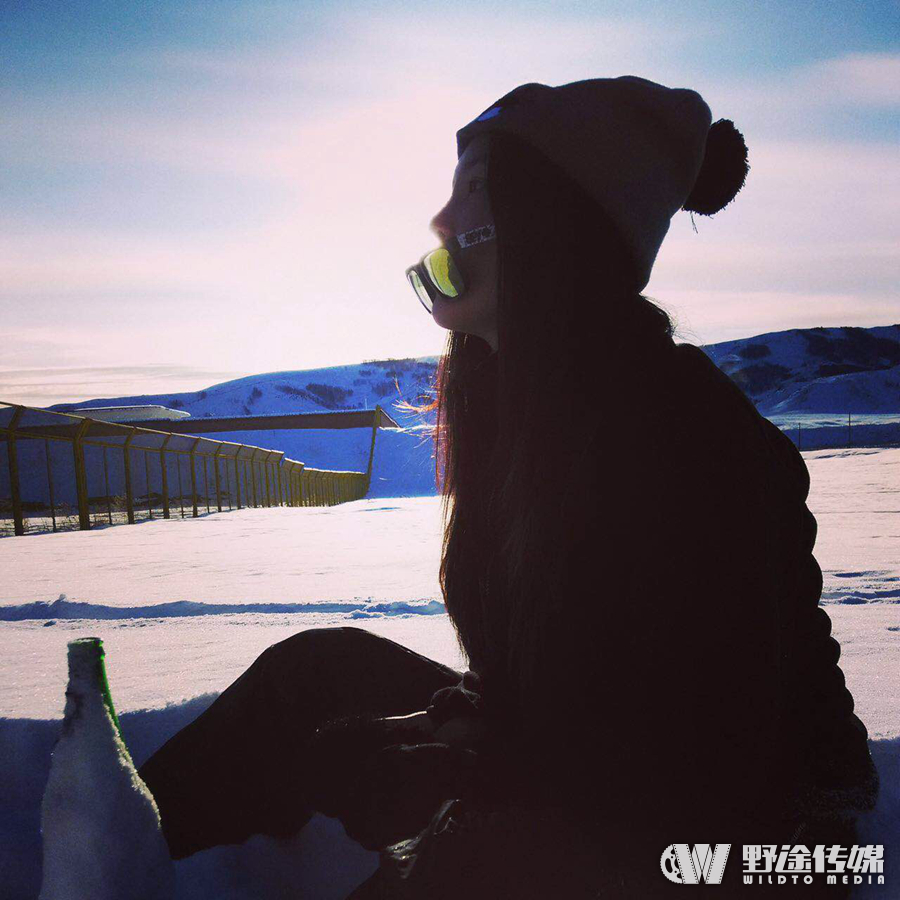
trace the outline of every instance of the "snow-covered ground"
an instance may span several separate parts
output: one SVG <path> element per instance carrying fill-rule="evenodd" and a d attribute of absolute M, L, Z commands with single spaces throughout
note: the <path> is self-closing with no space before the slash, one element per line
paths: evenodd
<path fill-rule="evenodd" d="M 60 714 L 63 701 L 66 642 L 89 631 L 104 639 L 109 674 L 117 707 L 123 711 L 152 707 L 224 688 L 269 644 L 303 628 L 340 624 L 364 625 L 455 666 L 459 661 L 456 642 L 443 607 L 437 577 L 440 549 L 440 517 L 437 496 L 391 500 L 363 500 L 332 507 L 249 509 L 186 519 L 158 520 L 91 531 L 36 535 L 0 541 L 0 569 L 10 576 L 0 604 L 0 638 L 7 664 L 0 694 L 0 715 L 52 717 Z"/>
<path fill-rule="evenodd" d="M 36 897 L 40 874 L 39 804 L 64 701 L 67 640 L 96 634 L 104 639 L 111 686 L 126 736 L 138 763 L 200 711 L 268 645 L 302 628 L 340 624 L 366 627 L 449 664 L 462 665 L 454 635 L 439 600 L 440 506 L 437 496 L 398 499 L 368 499 L 330 508 L 251 510 L 81 532 L 27 536 L 0 541 L 0 717 L 0 898 Z M 841 663 L 884 782 L 879 808 L 862 821 L 862 842 L 885 844 L 886 888 L 861 891 L 859 897 L 900 896 L 900 650 L 900 448 L 811 451 L 804 454 L 812 479 L 809 504 L 820 525 L 815 553 L 824 573 L 823 600 L 843 649 Z M 179 898 L 342 897 L 374 867 L 376 859 L 345 838 L 338 823 L 318 816 L 295 840 L 281 843 L 257 837 L 244 845 L 204 852 L 177 865 Z"/>

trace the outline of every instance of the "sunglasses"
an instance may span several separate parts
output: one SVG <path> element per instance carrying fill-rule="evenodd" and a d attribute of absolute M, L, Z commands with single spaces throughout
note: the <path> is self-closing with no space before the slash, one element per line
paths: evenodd
<path fill-rule="evenodd" d="M 465 284 L 454 257 L 463 249 L 491 240 L 496 237 L 494 224 L 489 224 L 462 233 L 448 240 L 446 245 L 426 253 L 420 261 L 406 270 L 406 276 L 421 303 L 430 315 L 437 296 L 453 299 L 460 297 L 465 291 Z"/>

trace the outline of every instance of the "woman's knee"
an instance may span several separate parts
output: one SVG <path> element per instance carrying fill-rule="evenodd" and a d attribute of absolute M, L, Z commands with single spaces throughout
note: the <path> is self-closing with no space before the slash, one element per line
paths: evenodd
<path fill-rule="evenodd" d="M 314 675 L 325 675 L 330 672 L 339 672 L 361 658 L 372 654 L 373 644 L 380 640 L 376 635 L 356 627 L 333 626 L 305 629 L 270 646 L 260 654 L 254 664 L 267 678 L 283 684 L 285 680 L 295 683 L 307 673 Z"/>
<path fill-rule="evenodd" d="M 394 641 L 352 625 L 306 629 L 269 647 L 257 660 L 258 672 L 271 690 L 280 695 L 287 693 L 316 705 L 347 714 L 360 710 L 382 710 L 384 714 L 399 714 L 424 707 L 436 689 L 459 681 L 459 674 L 435 661 L 427 658 Z"/>
<path fill-rule="evenodd" d="M 296 658 L 300 656 L 318 655 L 325 654 L 331 656 L 335 651 L 363 643 L 370 634 L 363 629 L 355 627 L 333 626 L 335 627 L 319 627 L 306 629 L 271 645 L 260 655 L 260 659 L 272 660 L 284 657 Z"/>

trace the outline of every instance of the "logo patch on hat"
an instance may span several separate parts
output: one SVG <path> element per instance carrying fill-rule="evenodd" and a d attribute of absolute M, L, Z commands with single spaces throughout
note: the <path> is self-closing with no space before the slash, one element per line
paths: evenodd
<path fill-rule="evenodd" d="M 490 119 L 498 115 L 503 107 L 499 106 L 494 106 L 479 116 L 475 121 L 482 121 Z"/>

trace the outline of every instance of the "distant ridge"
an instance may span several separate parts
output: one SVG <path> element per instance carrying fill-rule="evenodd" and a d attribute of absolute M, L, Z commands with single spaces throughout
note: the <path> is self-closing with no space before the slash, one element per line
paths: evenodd
<path fill-rule="evenodd" d="M 701 346 L 708 356 L 744 390 L 764 415 L 798 412 L 877 414 L 900 414 L 900 324 L 868 328 L 846 327 L 794 329 Z M 106 398 L 49 407 L 56 410 L 114 405 L 156 404 L 188 412 L 192 417 L 254 416 L 334 410 L 372 409 L 378 403 L 403 427 L 419 423 L 418 417 L 395 406 L 400 399 L 416 404 L 429 403 L 438 356 L 416 358 L 375 360 L 349 365 L 261 374 L 224 382 L 196 392 Z"/>
<path fill-rule="evenodd" d="M 844 327 L 799 329 L 763 334 L 754 337 L 704 346 L 704 350 L 716 364 L 734 380 L 756 404 L 761 412 L 768 415 L 790 412 L 900 414 L 900 324 L 870 328 Z"/>

